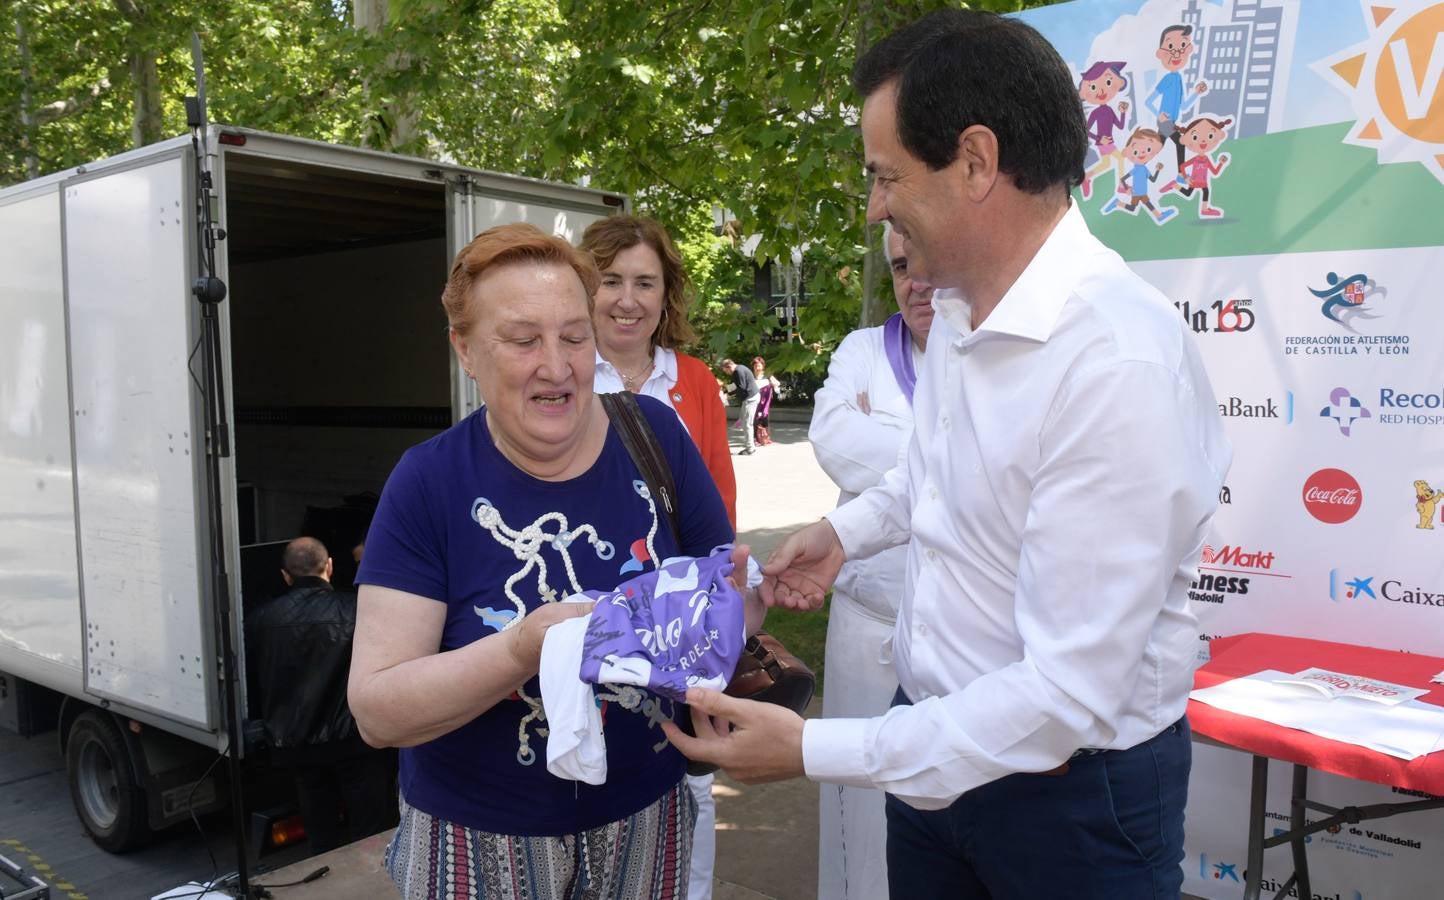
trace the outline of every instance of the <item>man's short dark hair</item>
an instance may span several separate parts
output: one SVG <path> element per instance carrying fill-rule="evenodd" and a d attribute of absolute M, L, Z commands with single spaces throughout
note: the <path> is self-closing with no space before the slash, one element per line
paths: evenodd
<path fill-rule="evenodd" d="M 326 547 L 317 538 L 303 537 L 291 541 L 284 550 L 282 560 L 282 569 L 293 578 L 323 575 L 329 554 Z"/>
<path fill-rule="evenodd" d="M 1193 29 L 1193 25 L 1183 24 L 1177 24 L 1166 27 L 1161 33 L 1159 40 L 1159 45 L 1161 48 L 1166 40 L 1168 34 L 1176 31 L 1181 33 L 1182 36 L 1186 37 L 1191 35 Z"/>
<path fill-rule="evenodd" d="M 953 9 L 935 12 L 892 33 L 867 51 L 854 65 L 853 87 L 864 99 L 894 79 L 898 81 L 897 126 L 902 147 L 933 170 L 945 168 L 956 160 L 958 134 L 972 125 L 984 125 L 998 137 L 1000 168 L 1022 192 L 1040 193 L 1056 185 L 1080 185 L 1088 146 L 1085 120 L 1071 72 L 1053 47 L 1035 29 L 1019 20 L 982 11 Z"/>

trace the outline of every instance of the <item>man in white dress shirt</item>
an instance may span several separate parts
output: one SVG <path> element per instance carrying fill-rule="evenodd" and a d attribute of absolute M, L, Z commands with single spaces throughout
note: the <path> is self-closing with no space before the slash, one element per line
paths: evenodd
<path fill-rule="evenodd" d="M 839 506 L 876 484 L 905 457 L 912 432 L 914 389 L 933 316 L 931 286 L 910 277 L 902 238 L 885 223 L 884 246 L 899 311 L 882 326 L 858 329 L 847 336 L 832 355 L 826 380 L 815 396 L 809 439 L 821 467 L 840 488 Z M 827 630 L 823 703 L 824 717 L 873 716 L 886 711 L 898 687 L 890 659 L 890 645 L 904 579 L 907 549 L 902 545 L 843 565 L 834 588 Z M 884 897 L 887 893 L 883 792 L 874 789 L 838 784 L 820 785 L 818 900 Z"/>
<path fill-rule="evenodd" d="M 867 218 L 889 221 L 903 237 L 912 274 L 936 286 L 934 321 L 914 403 L 915 430 L 906 461 L 857 499 L 789 537 L 768 562 L 764 593 L 774 605 L 816 609 L 844 561 L 907 542 L 907 570 L 892 651 L 901 689 L 890 712 L 873 718 L 801 720 L 787 710 L 703 691 L 690 695 L 699 737 L 668 733 L 687 755 L 721 764 L 745 782 L 796 776 L 887 790 L 889 885 L 893 898 L 1177 898 L 1190 753 L 1185 713 L 1198 631 L 1186 594 L 1231 456 L 1207 377 L 1191 336 L 1169 303 L 1091 235 L 1068 192 L 1080 182 L 1088 138 L 1069 70 L 1030 25 L 972 10 L 931 14 L 873 46 L 854 69 L 867 167 L 875 175 Z"/>

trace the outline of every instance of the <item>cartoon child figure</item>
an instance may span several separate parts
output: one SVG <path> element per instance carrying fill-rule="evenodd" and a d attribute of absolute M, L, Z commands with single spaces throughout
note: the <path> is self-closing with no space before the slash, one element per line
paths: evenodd
<path fill-rule="evenodd" d="M 1164 138 L 1154 129 L 1137 128 L 1130 136 L 1123 152 L 1132 165 L 1129 179 L 1130 200 L 1122 207 L 1128 212 L 1135 215 L 1140 204 L 1147 208 L 1155 223 L 1160 226 L 1176 215 L 1178 210 L 1172 207 L 1161 209 L 1155 206 L 1149 196 L 1149 184 L 1157 179 L 1163 167 L 1162 163 L 1157 163 L 1150 172 L 1148 165 L 1161 151 L 1164 145 Z M 1100 213 L 1107 215 L 1121 206 L 1118 197 L 1114 196 L 1102 206 Z"/>
<path fill-rule="evenodd" d="M 1176 24 L 1165 28 L 1160 35 L 1159 46 L 1155 54 L 1165 71 L 1150 94 L 1144 99 L 1144 107 L 1156 115 L 1159 133 L 1175 142 L 1178 167 L 1182 167 L 1185 151 L 1181 140 L 1180 117 L 1191 110 L 1208 88 L 1205 82 L 1199 81 L 1186 98 L 1181 73 L 1187 66 L 1196 46 L 1192 37 L 1193 25 Z"/>
<path fill-rule="evenodd" d="M 1218 176 L 1229 161 L 1228 154 L 1221 154 L 1215 164 L 1210 154 L 1225 140 L 1226 130 L 1232 123 L 1232 119 L 1226 118 L 1220 121 L 1205 117 L 1199 117 L 1188 124 L 1183 130 L 1183 144 L 1194 154 L 1182 163 L 1179 172 L 1180 182 L 1186 178 L 1186 183 L 1177 189 L 1185 197 L 1191 196 L 1197 189 L 1200 193 L 1199 217 L 1218 217 L 1223 215 L 1223 210 L 1210 203 L 1210 176 Z"/>
<path fill-rule="evenodd" d="M 1081 186 L 1082 199 L 1089 199 L 1092 192 L 1092 180 L 1113 166 L 1118 190 L 1125 190 L 1126 163 L 1123 153 L 1114 140 L 1114 131 L 1124 129 L 1129 105 L 1127 101 L 1120 101 L 1116 112 L 1109 104 L 1127 85 L 1127 80 L 1120 75 L 1126 63 L 1119 61 L 1096 61 L 1081 75 L 1079 95 L 1083 102 L 1094 106 L 1087 119 L 1088 133 L 1098 154 L 1098 161 L 1086 171 Z"/>

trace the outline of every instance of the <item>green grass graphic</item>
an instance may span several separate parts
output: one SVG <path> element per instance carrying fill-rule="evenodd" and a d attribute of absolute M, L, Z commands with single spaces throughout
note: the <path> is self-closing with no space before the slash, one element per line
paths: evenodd
<path fill-rule="evenodd" d="M 1168 168 L 1152 188 L 1155 205 L 1179 207 L 1179 214 L 1159 228 L 1140 206 L 1137 217 L 1120 211 L 1102 217 L 1098 211 L 1115 189 L 1111 173 L 1096 178 L 1092 198 L 1081 205 L 1092 233 L 1129 260 L 1217 257 L 1319 251 L 1444 245 L 1444 186 L 1420 163 L 1378 165 L 1375 149 L 1342 144 L 1351 124 L 1339 123 L 1225 142 L 1218 151 L 1231 157 L 1227 168 L 1212 180 L 1211 202 L 1226 212 L 1221 219 L 1199 219 L 1199 194 L 1186 198 L 1174 192 L 1159 198 L 1156 190 L 1167 176 Z M 1174 152 L 1171 141 L 1160 159 Z"/>

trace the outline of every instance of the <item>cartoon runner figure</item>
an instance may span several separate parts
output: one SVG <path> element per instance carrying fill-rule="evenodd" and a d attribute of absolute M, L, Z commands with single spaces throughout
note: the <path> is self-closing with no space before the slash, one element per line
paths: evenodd
<path fill-rule="evenodd" d="M 1182 168 L 1185 150 L 1181 140 L 1180 117 L 1191 110 L 1208 88 L 1205 82 L 1199 81 L 1186 99 L 1181 72 L 1185 69 L 1196 47 L 1191 35 L 1194 28 L 1190 25 L 1179 24 L 1167 27 L 1162 31 L 1156 56 L 1166 71 L 1144 101 L 1145 108 L 1157 115 L 1158 132 L 1175 142 L 1178 168 Z M 1183 183 L 1180 175 L 1179 184 Z"/>
<path fill-rule="evenodd" d="M 1124 129 L 1129 103 L 1121 100 L 1116 111 L 1108 104 L 1128 85 L 1121 73 L 1126 63 L 1119 61 L 1096 61 L 1081 76 L 1079 95 L 1084 102 L 1095 106 L 1087 118 L 1088 133 L 1098 153 L 1099 159 L 1085 174 L 1081 186 L 1082 198 L 1088 200 L 1092 192 L 1092 179 L 1114 167 L 1117 190 L 1124 191 L 1126 168 L 1126 162 L 1121 150 L 1114 141 L 1114 131 Z"/>
<path fill-rule="evenodd" d="M 1163 167 L 1161 163 L 1156 164 L 1150 173 L 1148 164 L 1159 154 L 1164 145 L 1164 139 L 1156 130 L 1138 127 L 1129 137 L 1124 151 L 1125 155 L 1132 163 L 1129 184 L 1131 198 L 1124 207 L 1125 211 L 1136 215 L 1139 204 L 1146 207 L 1156 224 L 1162 225 L 1177 214 L 1178 210 L 1172 207 L 1160 209 L 1154 205 L 1149 196 L 1149 183 L 1156 180 Z M 1106 215 L 1119 208 L 1118 196 L 1114 196 L 1103 205 L 1100 212 Z"/>
<path fill-rule="evenodd" d="M 1215 164 L 1210 155 L 1225 140 L 1227 128 L 1233 123 L 1231 117 L 1220 121 L 1205 117 L 1199 117 L 1183 128 L 1183 144 L 1196 154 L 1180 165 L 1179 180 L 1186 178 L 1186 185 L 1176 188 L 1183 196 L 1190 197 L 1196 189 L 1201 192 L 1199 217 L 1218 217 L 1223 215 L 1223 210 L 1210 204 L 1210 176 L 1218 176 L 1229 161 L 1228 154 L 1221 154 Z M 1165 186 L 1161 193 L 1167 192 L 1170 186 Z"/>

